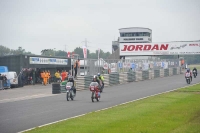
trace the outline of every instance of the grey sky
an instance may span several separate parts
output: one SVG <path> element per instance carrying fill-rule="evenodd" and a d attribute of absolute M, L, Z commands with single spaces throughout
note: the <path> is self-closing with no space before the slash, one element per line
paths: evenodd
<path fill-rule="evenodd" d="M 181 41 L 194 40 L 200 40 L 200 0 L 97 0 L 22 0 L 0 0 L 0 44 L 12 49 L 16 49 L 20 46 L 29 51 L 39 55 L 41 50 L 46 48 L 51 49 L 56 48 L 56 50 L 65 50 L 64 45 L 67 45 L 66 50 L 71 51 L 75 48 L 83 45 L 82 41 L 86 38 L 91 43 L 88 43 L 90 51 L 93 51 L 99 48 L 103 49 L 105 51 L 111 51 L 111 45 L 113 40 L 119 38 L 119 28 L 134 27 L 144 27 L 152 29 L 153 42 Z"/>

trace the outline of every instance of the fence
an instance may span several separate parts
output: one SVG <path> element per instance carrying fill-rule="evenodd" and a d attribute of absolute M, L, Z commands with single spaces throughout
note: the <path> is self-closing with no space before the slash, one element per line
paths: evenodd
<path fill-rule="evenodd" d="M 165 77 L 174 75 L 181 74 L 181 68 L 179 67 L 176 67 L 172 68 L 160 69 L 152 70 L 134 71 L 134 70 L 126 72 L 115 72 L 108 74 L 101 74 L 103 75 L 105 80 L 104 79 L 105 87 L 120 84 L 131 82 L 133 82 L 157 78 L 161 77 Z M 87 89 L 89 88 L 89 84 L 91 83 L 92 79 L 93 76 L 78 76 L 78 80 L 75 82 L 77 82 L 76 86 L 78 90 Z"/>
<path fill-rule="evenodd" d="M 100 59 L 82 59 L 82 64 L 80 64 L 80 68 L 78 71 L 78 75 L 82 75 L 87 76 L 95 75 L 98 73 L 104 74 L 117 73 L 122 73 L 131 71 L 135 71 L 136 73 L 134 74 L 142 74 L 137 72 L 138 71 L 146 71 L 146 73 L 147 74 L 142 73 L 145 75 L 149 75 L 147 73 L 150 73 L 147 71 L 152 70 L 161 70 L 160 72 L 156 71 L 154 71 L 156 76 L 157 76 L 161 73 L 163 77 L 169 75 L 161 69 L 167 69 L 177 67 L 179 67 L 179 59 L 175 59 L 155 60 L 142 60 L 136 59 L 138 60 L 128 59 L 123 60 L 117 59 L 104 59 L 106 60 Z M 171 74 L 171 70 L 169 73 Z M 147 79 L 147 76 L 146 77 Z"/>

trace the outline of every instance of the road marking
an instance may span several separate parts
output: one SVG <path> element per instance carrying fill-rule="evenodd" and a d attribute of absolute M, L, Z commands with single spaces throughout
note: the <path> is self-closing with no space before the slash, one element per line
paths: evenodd
<path fill-rule="evenodd" d="M 199 84 L 200 84 L 200 82 L 195 84 L 189 85 L 182 87 L 167 91 L 159 93 L 144 97 L 133 100 L 126 102 L 120 104 L 105 108 L 95 111 L 96 112 L 97 112 L 113 108 L 121 105 L 125 105 L 125 104 L 137 101 L 151 97 L 162 94 L 174 91 L 180 89 L 193 86 Z M 29 131 L 39 127 L 39 128 L 42 127 L 46 126 L 60 122 L 71 119 L 80 117 L 90 113 L 91 113 L 93 112 L 89 112 L 87 113 L 86 113 L 79 115 L 71 117 L 64 119 L 49 123 L 36 127 L 35 127 L 25 130 L 19 132 L 17 133 L 21 133 Z"/>

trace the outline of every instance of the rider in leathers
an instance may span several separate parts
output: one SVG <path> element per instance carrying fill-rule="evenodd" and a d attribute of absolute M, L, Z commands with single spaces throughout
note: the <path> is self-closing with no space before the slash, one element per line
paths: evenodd
<path fill-rule="evenodd" d="M 185 79 L 186 77 L 186 73 L 188 73 L 190 74 L 191 82 L 192 80 L 192 74 L 190 70 L 191 69 L 187 69 L 187 70 L 185 74 Z"/>
<path fill-rule="evenodd" d="M 195 66 L 194 69 L 191 71 L 194 71 L 195 69 L 196 73 L 196 77 L 197 75 L 197 70 Z"/>
<path fill-rule="evenodd" d="M 68 82 L 72 82 L 73 84 L 73 86 L 72 86 L 74 94 L 76 95 L 76 89 L 74 85 L 74 80 L 72 76 L 70 76 Z"/>
<path fill-rule="evenodd" d="M 98 75 L 98 79 L 102 81 L 102 89 L 104 86 L 104 78 L 99 72 Z"/>

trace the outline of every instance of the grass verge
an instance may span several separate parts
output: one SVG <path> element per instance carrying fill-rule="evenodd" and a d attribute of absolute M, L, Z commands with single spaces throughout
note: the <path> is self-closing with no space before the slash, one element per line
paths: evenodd
<path fill-rule="evenodd" d="M 197 65 L 189 65 L 187 66 L 191 69 L 189 70 L 193 70 L 194 66 L 195 67 L 198 69 L 196 70 L 200 70 L 200 64 L 195 64 Z"/>
<path fill-rule="evenodd" d="M 151 97 L 141 100 L 137 101 L 127 104 L 114 107 L 110 109 L 97 112 L 93 112 L 81 117 L 76 118 L 54 124 L 40 128 L 37 128 L 27 132 L 30 133 L 91 133 L 131 133 L 192 133 L 199 133 L 200 129 L 200 84 L 194 86 L 181 89 L 171 92 Z"/>

